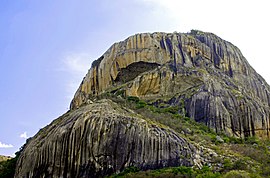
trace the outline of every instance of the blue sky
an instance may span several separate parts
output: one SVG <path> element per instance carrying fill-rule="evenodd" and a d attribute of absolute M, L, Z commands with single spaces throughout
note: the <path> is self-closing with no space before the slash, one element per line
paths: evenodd
<path fill-rule="evenodd" d="M 240 0 L 236 2 L 232 0 L 222 1 L 207 0 L 203 1 L 197 0 L 113 0 L 42 0 L 0 0 L 0 76 L 0 155 L 13 155 L 25 141 L 27 137 L 32 136 L 41 128 L 45 126 L 68 110 L 70 102 L 83 77 L 91 66 L 91 62 L 100 56 L 115 42 L 122 40 L 135 33 L 160 31 L 171 32 L 187 32 L 192 29 L 197 29 L 214 33 L 238 46 L 254 68 L 270 83 L 269 68 L 270 60 L 267 54 L 269 46 L 268 42 L 270 38 L 268 34 L 270 30 L 268 20 L 270 13 L 267 8 L 269 5 L 267 0 L 249 1 Z"/>

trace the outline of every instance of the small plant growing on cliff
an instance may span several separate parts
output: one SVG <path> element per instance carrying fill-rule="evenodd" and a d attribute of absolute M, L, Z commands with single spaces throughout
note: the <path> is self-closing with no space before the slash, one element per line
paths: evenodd
<path fill-rule="evenodd" d="M 134 96 L 128 96 L 127 99 L 128 101 L 135 102 L 136 103 L 140 101 L 140 99 L 138 97 Z"/>
<path fill-rule="evenodd" d="M 251 137 L 249 137 L 245 138 L 245 143 L 250 144 L 259 144 L 260 141 L 257 137 L 253 136 Z"/>
<path fill-rule="evenodd" d="M 147 105 L 147 103 L 143 101 L 139 100 L 141 101 L 138 101 L 136 107 L 137 109 L 146 107 Z"/>

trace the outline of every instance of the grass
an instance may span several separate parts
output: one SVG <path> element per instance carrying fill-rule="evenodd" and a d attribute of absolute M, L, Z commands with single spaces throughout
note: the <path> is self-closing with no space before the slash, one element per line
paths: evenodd
<path fill-rule="evenodd" d="M 217 178 L 221 176 L 220 173 L 216 172 L 212 172 L 212 171 L 209 167 L 205 166 L 201 169 L 195 169 L 190 167 L 180 166 L 178 167 L 172 167 L 154 170 L 141 171 L 140 172 L 138 168 L 130 167 L 132 168 L 127 168 L 122 172 L 109 177 L 112 178 L 150 178 L 154 177 L 161 178 L 167 177 L 168 178 L 187 177 L 206 178 L 204 177 L 211 178 Z"/>

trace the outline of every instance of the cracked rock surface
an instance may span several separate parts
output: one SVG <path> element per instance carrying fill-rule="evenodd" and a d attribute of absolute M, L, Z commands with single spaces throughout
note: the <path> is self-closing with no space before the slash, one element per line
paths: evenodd
<path fill-rule="evenodd" d="M 263 138 L 270 138 L 270 87 L 265 81 L 250 65 L 237 47 L 213 34 L 193 30 L 189 33 L 145 33 L 132 36 L 123 41 L 114 44 L 98 59 L 93 63 L 74 96 L 69 111 L 38 132 L 33 138 L 29 139 L 20 156 L 17 164 L 15 177 L 21 178 L 26 177 L 102 177 L 123 171 L 126 167 L 134 166 L 143 170 L 174 166 L 195 166 L 200 167 L 209 160 L 206 155 L 216 155 L 216 153 L 206 154 L 207 148 L 203 149 L 198 145 L 187 140 L 167 126 L 155 122 L 109 99 L 99 99 L 106 94 L 111 94 L 117 97 L 125 98 L 132 96 L 153 107 L 159 108 L 166 107 L 173 108 L 176 113 L 184 117 L 188 117 L 198 122 L 203 123 L 218 133 L 224 133 L 230 136 L 243 138 L 251 136 L 257 136 Z"/>
<path fill-rule="evenodd" d="M 175 132 L 165 126 L 160 125 L 141 118 L 141 116 L 125 109 L 120 108 L 117 104 L 109 100 L 101 100 L 98 102 L 84 106 L 77 110 L 72 111 L 65 114 L 40 131 L 36 136 L 29 141 L 18 162 L 17 169 L 15 177 L 100 177 L 121 171 L 126 167 L 135 166 L 143 170 L 172 166 L 181 166 L 179 165 L 192 166 L 195 164 L 200 164 L 200 157 L 196 147 L 191 144 L 181 137 Z"/>
<path fill-rule="evenodd" d="M 191 33 L 149 33 L 137 34 L 111 46 L 100 59 L 96 60 L 93 64 L 76 93 L 71 105 L 71 109 L 75 109 L 86 102 L 88 98 L 94 97 L 106 92 L 120 89 L 124 92 L 126 96 L 136 96 L 144 100 L 148 100 L 154 102 L 158 99 L 166 103 L 174 106 L 181 105 L 181 100 L 184 100 L 186 115 L 197 121 L 205 124 L 217 132 L 224 132 L 229 135 L 243 138 L 251 136 L 257 136 L 263 138 L 270 138 L 270 87 L 265 81 L 250 65 L 237 47 L 213 34 L 192 30 Z"/>

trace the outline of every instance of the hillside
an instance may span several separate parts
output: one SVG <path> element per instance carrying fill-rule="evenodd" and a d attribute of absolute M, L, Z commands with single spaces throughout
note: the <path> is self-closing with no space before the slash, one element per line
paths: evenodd
<path fill-rule="evenodd" d="M 17 158 L 14 158 L 7 156 L 0 155 L 0 178 L 10 178 L 14 177 L 15 171 L 15 169 Z"/>
<path fill-rule="evenodd" d="M 11 158 L 11 157 L 0 155 L 0 162 L 5 161 Z"/>
<path fill-rule="evenodd" d="M 270 120 L 270 87 L 265 81 L 249 64 L 238 48 L 232 44 L 211 33 L 193 30 L 189 33 L 145 33 L 132 36 L 123 41 L 113 44 L 100 58 L 93 62 L 90 69 L 76 92 L 69 111 L 38 132 L 34 137 L 28 140 L 18 160 L 15 177 L 102 177 L 120 173 L 114 176 L 145 176 L 181 176 L 186 175 L 191 177 L 212 175 L 218 177 L 233 174 L 242 174 L 248 176 L 259 176 L 266 177 L 270 175 L 269 159 L 270 155 L 269 134 Z"/>

